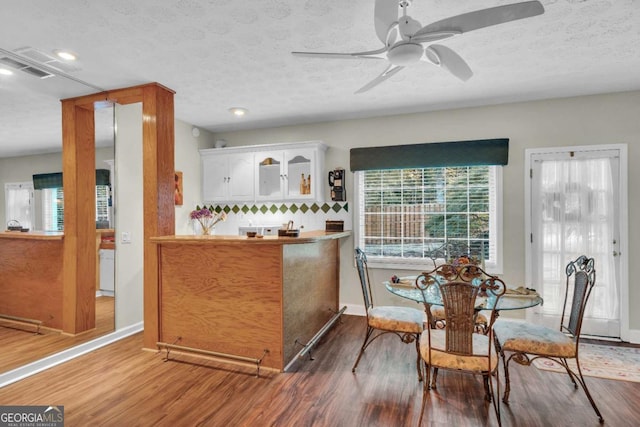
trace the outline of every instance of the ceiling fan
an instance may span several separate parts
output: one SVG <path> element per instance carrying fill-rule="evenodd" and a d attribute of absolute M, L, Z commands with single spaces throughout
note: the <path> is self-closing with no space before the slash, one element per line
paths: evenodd
<path fill-rule="evenodd" d="M 422 61 L 430 63 L 445 69 L 464 82 L 473 76 L 473 72 L 465 61 L 451 49 L 435 42 L 482 28 L 543 14 L 545 9 L 539 1 L 528 1 L 479 10 L 451 17 L 423 26 L 416 20 L 407 15 L 407 9 L 413 0 L 375 0 L 374 21 L 376 34 L 384 46 L 375 50 L 351 53 L 299 52 L 292 52 L 292 55 L 323 58 L 385 59 L 390 63 L 381 74 L 355 92 L 356 94 L 366 92 L 394 75 L 406 67 Z M 399 7 L 402 11 L 402 16 L 399 16 Z"/>

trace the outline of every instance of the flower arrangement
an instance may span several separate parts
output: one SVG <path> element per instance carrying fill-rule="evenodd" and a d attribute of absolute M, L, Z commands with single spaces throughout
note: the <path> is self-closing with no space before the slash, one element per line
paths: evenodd
<path fill-rule="evenodd" d="M 190 219 L 198 221 L 201 226 L 203 235 L 208 235 L 213 227 L 220 221 L 226 221 L 227 215 L 224 211 L 216 212 L 213 206 L 206 207 L 206 206 L 201 207 L 197 205 L 195 209 L 190 212 Z"/>
<path fill-rule="evenodd" d="M 451 266 L 455 270 L 448 272 L 451 274 L 458 275 L 462 275 L 466 277 L 474 277 L 480 275 L 480 271 L 477 267 L 484 268 L 482 261 L 477 258 L 477 257 L 465 254 L 453 257 L 448 260 L 447 264 Z"/>
<path fill-rule="evenodd" d="M 476 257 L 468 255 L 462 255 L 453 258 L 449 260 L 448 264 L 458 267 L 460 267 L 466 265 L 470 265 L 479 266 L 482 262 Z"/>

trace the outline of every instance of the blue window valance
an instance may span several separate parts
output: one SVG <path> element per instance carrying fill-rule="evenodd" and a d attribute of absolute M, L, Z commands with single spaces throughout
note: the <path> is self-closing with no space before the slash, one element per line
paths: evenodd
<path fill-rule="evenodd" d="M 35 190 L 50 188 L 63 188 L 63 179 L 62 172 L 58 172 L 56 173 L 34 174 L 33 177 L 33 184 Z M 110 185 L 110 171 L 105 169 L 96 169 L 96 185 Z"/>
<path fill-rule="evenodd" d="M 491 139 L 428 143 L 374 147 L 356 148 L 350 149 L 350 171 L 369 170 L 396 169 L 442 167 L 492 165 L 506 165 L 508 161 L 509 138 L 505 138 Z"/>

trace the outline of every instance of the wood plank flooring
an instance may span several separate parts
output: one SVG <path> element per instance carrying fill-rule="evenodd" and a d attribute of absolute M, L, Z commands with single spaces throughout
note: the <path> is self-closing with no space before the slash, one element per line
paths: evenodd
<path fill-rule="evenodd" d="M 0 405 L 65 405 L 66 426 L 344 426 L 417 426 L 423 390 L 416 377 L 414 346 L 402 344 L 395 336 L 385 336 L 373 343 L 362 358 L 356 374 L 350 371 L 364 334 L 365 318 L 344 315 L 312 352 L 313 359 L 298 362 L 288 374 L 268 373 L 257 379 L 252 369 L 176 354 L 176 360 L 163 362 L 164 353 L 142 350 L 142 335 L 138 334 L 6 387 L 0 389 Z M 512 371 L 512 391 L 509 405 L 502 405 L 503 426 L 601 426 L 582 390 L 574 390 L 567 376 L 530 367 L 515 366 Z M 423 422 L 423 426 L 480 426 L 497 425 L 492 407 L 483 400 L 482 378 L 451 372 L 440 372 L 438 389 L 430 392 Z M 608 426 L 622 427 L 640 425 L 640 383 L 586 378 Z"/>
<path fill-rule="evenodd" d="M 39 335 L 35 335 L 35 327 L 30 325 L 21 325 L 0 319 L 0 341 L 4 350 L 0 353 L 0 371 L 5 372 L 63 350 L 91 340 L 114 330 L 114 297 L 101 296 L 96 298 L 96 328 L 87 332 L 73 336 L 50 330 L 42 329 Z"/>

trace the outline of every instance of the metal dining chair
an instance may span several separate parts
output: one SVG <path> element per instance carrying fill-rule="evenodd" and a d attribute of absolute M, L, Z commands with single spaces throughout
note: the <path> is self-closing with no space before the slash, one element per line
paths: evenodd
<path fill-rule="evenodd" d="M 579 384 L 584 391 L 600 422 L 605 422 L 596 404 L 589 391 L 581 370 L 579 356 L 579 346 L 580 336 L 585 307 L 595 283 L 596 272 L 594 266 L 594 259 L 583 255 L 568 263 L 565 269 L 566 281 L 563 308 L 559 329 L 554 329 L 524 321 L 506 320 L 500 319 L 494 326 L 496 341 L 503 362 L 505 377 L 505 389 L 503 401 L 508 404 L 510 389 L 509 365 L 512 361 L 528 367 L 537 358 L 545 358 L 560 364 L 566 371 L 577 390 Z M 571 369 L 567 361 L 571 359 L 575 360 L 576 370 Z M 571 301 L 569 306 L 569 297 Z"/>
<path fill-rule="evenodd" d="M 465 257 L 470 260 L 475 259 L 471 254 L 471 249 L 465 242 L 454 242 L 448 241 L 432 249 L 425 252 L 426 257 L 430 258 L 433 265 L 433 269 L 437 268 L 438 264 L 438 260 L 444 260 L 443 264 L 449 264 L 447 261 L 456 258 Z M 430 310 L 432 315 L 432 322 L 431 327 L 443 329 L 446 325 L 444 313 L 444 308 L 437 306 L 431 306 Z M 476 318 L 476 326 L 477 332 L 486 333 L 487 331 L 488 320 L 483 314 L 479 313 Z"/>
<path fill-rule="evenodd" d="M 496 318 L 496 305 L 506 289 L 503 281 L 494 276 L 487 276 L 479 283 L 471 281 L 479 273 L 480 269 L 470 265 L 459 266 L 441 265 L 431 272 L 420 275 L 416 281 L 416 286 L 422 291 L 425 310 L 431 322 L 432 316 L 427 296 L 430 287 L 436 287 L 442 298 L 446 327 L 442 329 L 426 328 L 420 337 L 420 351 L 424 366 L 424 375 L 422 405 L 419 424 L 421 424 L 427 399 L 430 390 L 436 389 L 436 379 L 438 370 L 443 369 L 482 375 L 484 383 L 486 401 L 492 402 L 499 426 L 501 424 L 500 405 L 499 401 L 500 387 L 498 368 L 499 355 L 495 349 L 492 326 Z M 477 333 L 476 319 L 479 309 L 478 305 L 481 300 L 477 297 L 493 298 L 488 321 L 488 331 L 486 335 Z M 497 385 L 494 393 L 494 380 Z"/>
<path fill-rule="evenodd" d="M 419 381 L 422 381 L 422 372 L 420 366 L 420 356 L 419 349 L 420 335 L 424 328 L 424 315 L 422 311 L 414 308 L 395 306 L 374 306 L 369 277 L 366 254 L 359 248 L 355 248 L 355 259 L 363 295 L 367 321 L 367 327 L 364 341 L 352 369 L 354 373 L 364 352 L 371 343 L 380 336 L 390 333 L 397 335 L 405 344 L 415 342 L 416 350 L 416 367 Z"/>

